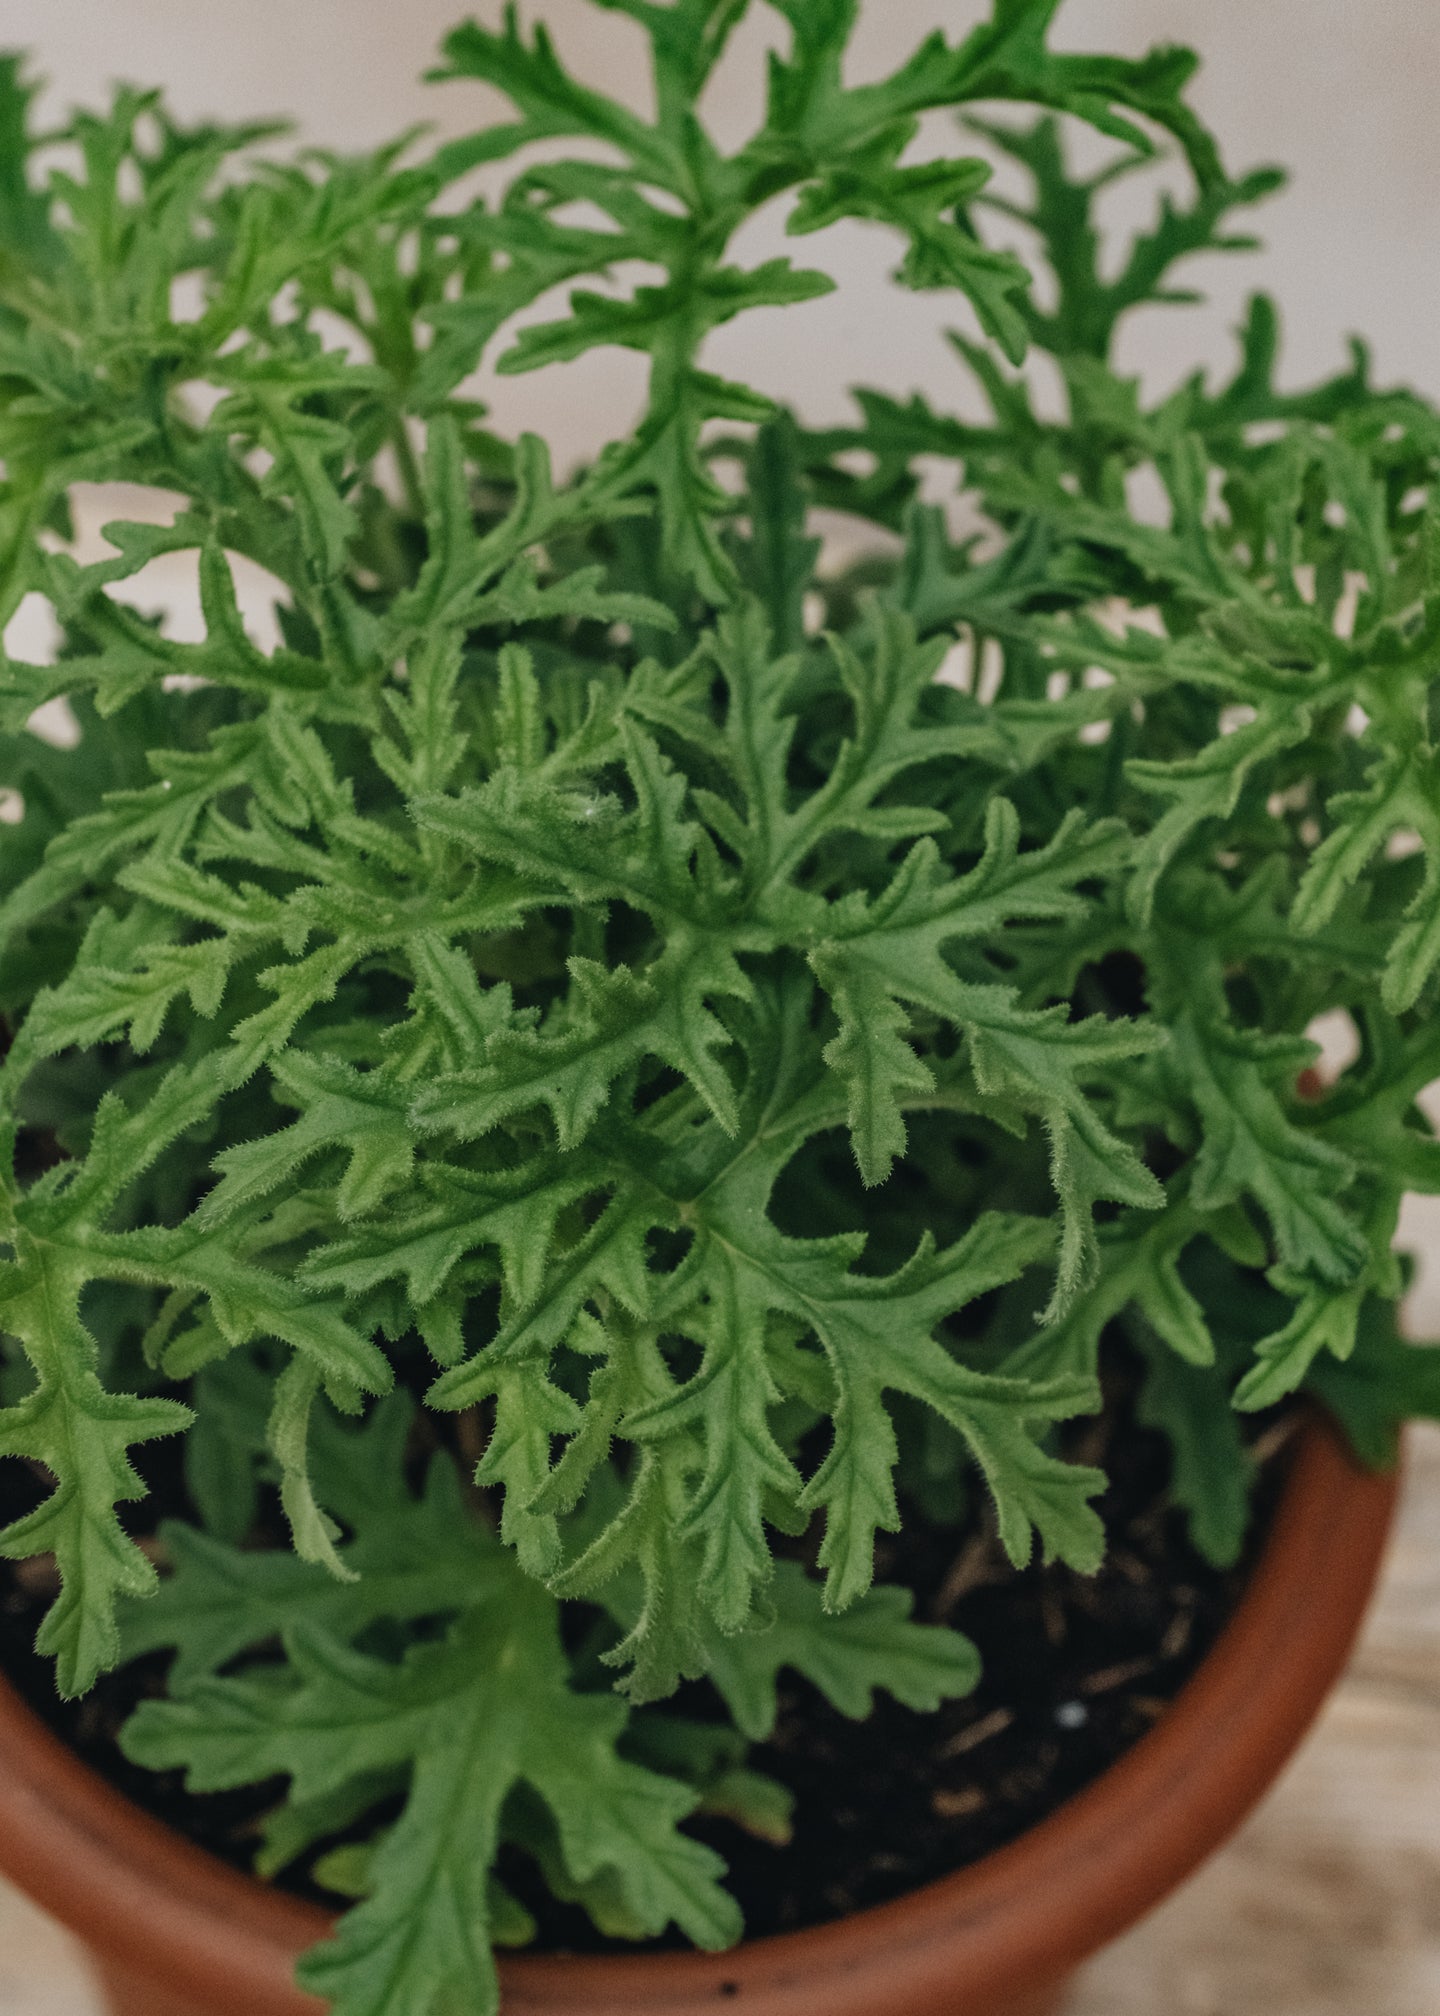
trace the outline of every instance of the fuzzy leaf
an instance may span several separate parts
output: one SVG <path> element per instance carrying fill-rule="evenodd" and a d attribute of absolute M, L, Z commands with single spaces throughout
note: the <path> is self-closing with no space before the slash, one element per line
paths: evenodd
<path fill-rule="evenodd" d="M 347 1783 L 404 1767 L 410 1780 L 404 1810 L 369 1865 L 370 1896 L 347 1917 L 337 1935 L 302 1962 L 300 1982 L 346 2016 L 405 2006 L 420 2016 L 438 2016 L 463 1995 L 481 2013 L 499 2008 L 491 1948 L 488 1873 L 502 1835 L 506 1797 L 522 1783 L 544 1803 L 568 1874 L 581 1886 L 609 1879 L 637 1930 L 657 1934 L 673 1919 L 702 1946 L 721 1946 L 738 1937 L 738 1913 L 717 1885 L 718 1857 L 677 1830 L 696 1798 L 686 1787 L 620 1758 L 614 1746 L 627 1715 L 621 1702 L 571 1691 L 551 1602 L 513 1574 L 489 1602 L 467 1612 L 442 1642 L 415 1647 L 397 1667 L 357 1653 L 302 1627 L 290 1638 L 290 1676 L 281 1687 L 263 1679 L 201 1680 L 181 1700 L 142 1708 L 126 1728 L 127 1753 L 154 1768 L 182 1766 L 196 1791 L 245 1782 L 259 1771 L 289 1775 L 298 1802 L 342 1796 Z"/>
<path fill-rule="evenodd" d="M 190 1414 L 173 1400 L 111 1393 L 98 1380 L 96 1343 L 79 1316 L 79 1293 L 88 1273 L 83 1260 L 23 1232 L 17 1233 L 16 1258 L 0 1263 L 0 1324 L 19 1340 L 34 1371 L 35 1385 L 17 1403 L 0 1410 L 0 1457 L 22 1457 L 44 1466 L 56 1482 L 37 1511 L 13 1521 L 0 1534 L 0 1552 L 13 1561 L 53 1552 L 63 1586 L 41 1627 L 37 1649 L 56 1658 L 58 1687 L 68 1698 L 85 1692 L 118 1655 L 116 1605 L 121 1596 L 142 1594 L 155 1586 L 155 1570 L 121 1525 L 115 1507 L 142 1495 L 144 1488 L 127 1455 L 131 1447 L 185 1428 Z"/>
<path fill-rule="evenodd" d="M 820 1589 L 791 1562 L 778 1568 L 772 1591 L 776 1620 L 761 1631 L 726 1640 L 712 1649 L 710 1673 L 743 1733 L 754 1741 L 765 1741 L 773 1731 L 777 1710 L 777 1676 L 784 1667 L 793 1669 L 812 1682 L 840 1712 L 860 1721 L 871 1712 L 874 1691 L 883 1689 L 911 1709 L 926 1711 L 971 1692 L 979 1677 L 979 1657 L 964 1636 L 947 1628 L 911 1622 L 909 1593 L 892 1587 L 876 1587 L 838 1620 L 823 1608 Z"/>

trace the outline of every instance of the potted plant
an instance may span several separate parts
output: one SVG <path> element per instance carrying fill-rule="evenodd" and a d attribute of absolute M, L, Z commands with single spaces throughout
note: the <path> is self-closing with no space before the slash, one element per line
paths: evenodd
<path fill-rule="evenodd" d="M 43 597 L 61 645 L 0 675 L 1 1301 L 7 1646 L 0 1863 L 87 1935 L 134 2010 L 493 2016 L 499 1946 L 552 1948 L 502 1967 L 507 2008 L 1025 2011 L 1218 1840 L 1279 1766 L 1346 1653 L 1383 1539 L 1397 1423 L 1436 1404 L 1435 1359 L 1398 1341 L 1395 1217 L 1405 1189 L 1440 1189 L 1440 1153 L 1414 1102 L 1440 1068 L 1435 410 L 1352 369 L 1307 394 L 1276 388 L 1274 310 L 1253 302 L 1233 379 L 1191 378 L 1155 402 L 1114 361 L 1129 311 L 1172 299 L 1178 259 L 1243 243 L 1229 221 L 1279 177 L 1230 178 L 1184 97 L 1194 58 L 1055 54 L 1049 0 L 1008 0 L 958 44 L 938 33 L 878 83 L 845 77 L 855 0 L 773 0 L 786 30 L 757 132 L 726 154 L 696 110 L 747 0 L 601 0 L 649 39 L 654 116 L 629 112 L 566 71 L 543 30 L 457 28 L 439 74 L 499 86 L 515 118 L 443 147 L 278 158 L 266 129 L 183 128 L 148 94 L 34 137 L 19 66 L 5 69 L 0 204 L 3 615 Z M 818 433 L 704 365 L 706 339 L 736 314 L 818 298 L 830 282 L 781 256 L 745 265 L 735 236 L 781 195 L 793 235 L 858 217 L 899 234 L 904 287 L 953 290 L 982 418 L 871 390 L 855 424 Z M 499 440 L 466 385 L 482 358 L 521 372 L 617 343 L 649 359 L 648 403 L 632 434 L 562 481 L 536 436 Z M 1116 261 L 1102 255 L 1096 204 L 1170 142 L 1192 178 Z M 81 485 L 147 485 L 163 507 L 107 525 L 101 558 L 76 550 Z M 183 641 L 148 603 L 154 562 L 195 570 L 203 632 Z M 1001 101 L 1034 109 L 971 124 L 962 153 L 915 150 L 922 114 Z M 750 1855 L 766 1938 L 746 1946 L 724 1865 Z M 1322 1086 L 1309 1030 L 1348 1017 L 1355 1054 Z M 235 583 L 262 579 L 279 632 L 257 643 Z M 609 1951 L 671 1929 L 721 1958 Z M 1097 171 L 1066 165 L 1074 123 L 1109 143 Z M 823 1886 L 792 1827 L 841 1844 Z M 921 494 L 938 460 L 971 529 Z M 62 700 L 76 732 L 46 741 L 26 724 Z M 472 169 L 514 163 L 499 196 L 473 197 Z M 1295 1397 L 1338 1416 L 1368 1472 Z"/>

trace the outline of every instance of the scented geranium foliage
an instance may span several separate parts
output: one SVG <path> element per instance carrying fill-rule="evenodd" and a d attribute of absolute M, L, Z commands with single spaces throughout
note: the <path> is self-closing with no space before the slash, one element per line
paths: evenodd
<path fill-rule="evenodd" d="M 1006 0 L 958 43 L 937 32 L 890 75 L 857 83 L 845 59 L 856 0 L 774 0 L 780 34 L 756 131 L 727 154 L 698 104 L 749 0 L 599 0 L 654 58 L 646 113 L 599 96 L 515 16 L 454 31 L 439 76 L 500 88 L 514 112 L 465 141 L 354 157 L 279 154 L 272 129 L 182 128 L 148 95 L 37 135 L 17 63 L 0 97 L 0 616 L 48 614 L 59 648 L 0 668 L 0 1334 L 0 1454 L 30 1466 L 34 1506 L 0 1536 L 7 1557 L 54 1556 L 58 1593 L 39 1637 L 69 1695 L 122 1659 L 173 1648 L 170 1691 L 129 1723 L 129 1754 L 208 1789 L 287 1778 L 258 1858 L 359 1900 L 302 1976 L 344 2016 L 490 2016 L 494 1948 L 534 1929 L 494 1865 L 518 1848 L 607 1934 L 738 1937 L 720 1858 L 681 1827 L 700 1806 L 783 1836 L 787 1797 L 745 1764 L 790 1666 L 856 1716 L 880 1687 L 921 1708 L 974 1685 L 974 1650 L 872 1579 L 876 1534 L 987 1505 L 1010 1560 L 1100 1561 L 1099 1472 L 1072 1459 L 1062 1425 L 1098 1409 L 1101 1336 L 1128 1338 L 1198 1546 L 1233 1562 L 1245 1537 L 1250 1469 L 1237 1417 L 1310 1387 L 1381 1462 L 1400 1419 L 1440 1398 L 1434 1359 L 1396 1339 L 1400 1198 L 1440 1187 L 1440 1150 L 1415 1101 L 1440 1072 L 1439 419 L 1418 395 L 1374 389 L 1366 363 L 1303 395 L 1276 386 L 1276 313 L 1253 303 L 1235 376 L 1150 395 L 1114 361 L 1126 314 L 1183 298 L 1176 262 L 1248 243 L 1232 221 L 1279 177 L 1231 178 L 1185 103 L 1188 52 L 1128 60 L 1051 51 L 1052 0 Z M 792 235 L 859 218 L 896 235 L 901 286 L 955 295 L 956 413 L 888 388 L 860 393 L 856 423 L 817 432 L 705 366 L 707 338 L 739 313 L 818 298 L 832 282 L 786 258 L 740 264 L 736 234 L 781 198 Z M 646 355 L 650 390 L 634 431 L 563 479 L 538 438 L 499 439 L 468 391 L 477 364 L 521 373 L 611 344 Z M 1164 148 L 1190 180 L 1127 245 L 1101 246 L 1099 201 Z M 179 1435 L 192 1518 L 153 1529 L 139 1500 Z M 1317 1098 L 1311 1028 L 1348 1016 L 1355 1055 Z M 149 509 L 87 537 L 99 485 L 144 486 Z M 703 1675 L 732 1719 L 704 1723 L 652 1705 Z M 164 616 L 161 578 L 199 592 L 199 635 Z M 1066 141 L 1080 123 L 1103 135 L 1105 165 L 1082 177 Z M 860 559 L 826 561 L 817 525 L 858 527 Z M 955 511 L 921 500 L 937 465 L 954 468 Z M 242 612 L 241 578 L 274 610 L 273 638 Z"/>

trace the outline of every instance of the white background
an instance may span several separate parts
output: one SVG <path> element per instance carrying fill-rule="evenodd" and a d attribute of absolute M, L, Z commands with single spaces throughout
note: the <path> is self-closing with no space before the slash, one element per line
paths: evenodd
<path fill-rule="evenodd" d="M 1275 160 L 1293 168 L 1293 188 L 1259 213 L 1268 249 L 1258 258 L 1199 261 L 1194 275 L 1218 297 L 1210 312 L 1158 311 L 1136 340 L 1131 361 L 1168 376 L 1201 353 L 1219 361 L 1245 291 L 1263 284 L 1285 303 L 1290 371 L 1299 379 L 1335 369 L 1352 328 L 1372 338 L 1382 379 L 1408 379 L 1440 394 L 1440 268 L 1435 248 L 1440 172 L 1440 13 L 1432 0 L 1067 0 L 1054 33 L 1056 46 L 1138 53 L 1155 41 L 1193 42 L 1205 55 L 1195 100 L 1218 132 L 1232 171 Z M 182 117 L 298 113 L 306 138 L 346 149 L 369 147 L 419 119 L 459 132 L 496 112 L 500 102 L 481 85 L 417 83 L 462 0 L 58 0 L 0 0 L 0 45 L 29 46 L 49 82 L 52 107 L 97 102 L 113 78 L 163 85 Z M 720 336 L 716 362 L 798 401 L 815 420 L 840 411 L 844 385 L 867 380 L 946 395 L 958 391 L 957 371 L 937 331 L 959 313 L 948 300 L 895 298 L 882 285 L 895 256 L 888 232 L 843 225 L 825 240 L 791 241 L 802 261 L 821 256 L 847 282 L 843 296 L 785 313 L 781 341 L 763 311 Z M 639 361 L 604 353 L 589 362 L 501 383 L 501 417 L 510 425 L 535 425 L 578 453 L 624 428 L 638 381 Z M 542 11 L 585 79 L 644 104 L 643 38 L 634 23 L 579 0 L 542 0 Z M 977 19 L 982 0 L 865 0 L 854 71 L 873 75 L 893 66 L 937 23 L 957 37 Z M 755 99 L 759 34 L 739 36 L 714 92 L 720 125 L 731 133 Z M 481 19 L 497 22 L 501 0 L 478 0 Z M 753 27 L 773 35 L 777 18 L 759 7 Z M 776 219 L 755 238 L 779 250 Z"/>

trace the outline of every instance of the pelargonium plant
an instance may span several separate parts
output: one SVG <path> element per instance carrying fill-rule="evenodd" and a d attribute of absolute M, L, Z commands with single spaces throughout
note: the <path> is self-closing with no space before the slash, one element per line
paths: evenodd
<path fill-rule="evenodd" d="M 1125 1340 L 1198 1547 L 1233 1562 L 1245 1536 L 1252 1474 L 1241 1418 L 1307 1388 L 1382 1462 L 1400 1417 L 1436 1404 L 1435 1360 L 1397 1339 L 1401 1194 L 1440 1188 L 1440 1152 L 1415 1097 L 1440 1071 L 1440 519 L 1435 408 L 1372 386 L 1365 357 L 1311 392 L 1276 387 L 1276 313 L 1253 301 L 1233 377 L 1192 376 L 1155 400 L 1114 359 L 1130 312 L 1181 299 L 1176 262 L 1245 243 L 1233 220 L 1280 178 L 1230 175 L 1184 97 L 1195 59 L 1174 48 L 1134 61 L 1051 51 L 1052 0 L 1007 0 L 958 43 L 937 32 L 889 76 L 852 83 L 843 62 L 858 0 L 768 0 L 785 36 L 752 137 L 724 152 L 696 105 L 750 0 L 598 0 L 649 38 L 654 102 L 642 116 L 571 75 L 542 29 L 459 27 L 437 75 L 499 87 L 515 116 L 446 146 L 410 138 L 368 157 L 279 153 L 272 130 L 181 126 L 147 93 L 41 133 L 15 61 L 0 97 L 0 616 L 42 597 L 61 639 L 53 660 L 0 671 L 0 997 L 9 1043 L 0 1077 L 0 1451 L 42 1479 L 0 1553 L 54 1558 L 59 1589 L 39 1637 L 67 1697 L 142 1652 L 174 1651 L 168 1689 L 128 1723 L 128 1755 L 205 1788 L 287 1779 L 263 1832 L 262 1870 L 309 1866 L 358 1900 L 301 1976 L 343 2016 L 494 2010 L 493 1945 L 526 1937 L 526 1913 L 494 1873 L 502 1843 L 611 1935 L 740 1936 L 719 1855 L 682 1826 L 704 1804 L 776 1823 L 780 1792 L 744 1764 L 791 1666 L 854 1714 L 881 1688 L 926 1707 L 975 1684 L 974 1649 L 872 1578 L 873 1548 L 947 1478 L 956 1520 L 986 1504 L 1010 1561 L 1100 1562 L 1100 1475 L 1055 1430 L 1098 1408 L 1101 1338 Z M 955 297 L 956 413 L 891 388 L 861 392 L 854 422 L 819 432 L 703 364 L 711 332 L 750 309 L 811 301 L 831 280 L 785 256 L 739 264 L 736 234 L 781 196 L 795 237 L 860 218 L 897 237 L 900 287 Z M 649 399 L 631 434 L 562 479 L 537 434 L 502 441 L 467 388 L 482 361 L 521 373 L 611 344 L 648 359 Z M 1108 186 L 1168 150 L 1190 181 L 1126 246 L 1103 245 L 1096 210 Z M 145 569 L 177 554 L 197 568 L 204 637 L 184 642 L 145 603 Z M 76 557 L 77 486 L 146 485 L 158 506 Z M 147 1527 L 140 1471 L 180 1435 L 191 1516 Z M 1356 1054 L 1316 1098 L 1311 1027 L 1348 1015 Z M 236 591 L 236 556 L 268 580 L 280 641 L 256 643 Z M 656 1709 L 703 1675 L 728 1724 Z M 1081 174 L 1065 142 L 1079 123 L 1105 137 L 1104 164 Z"/>

